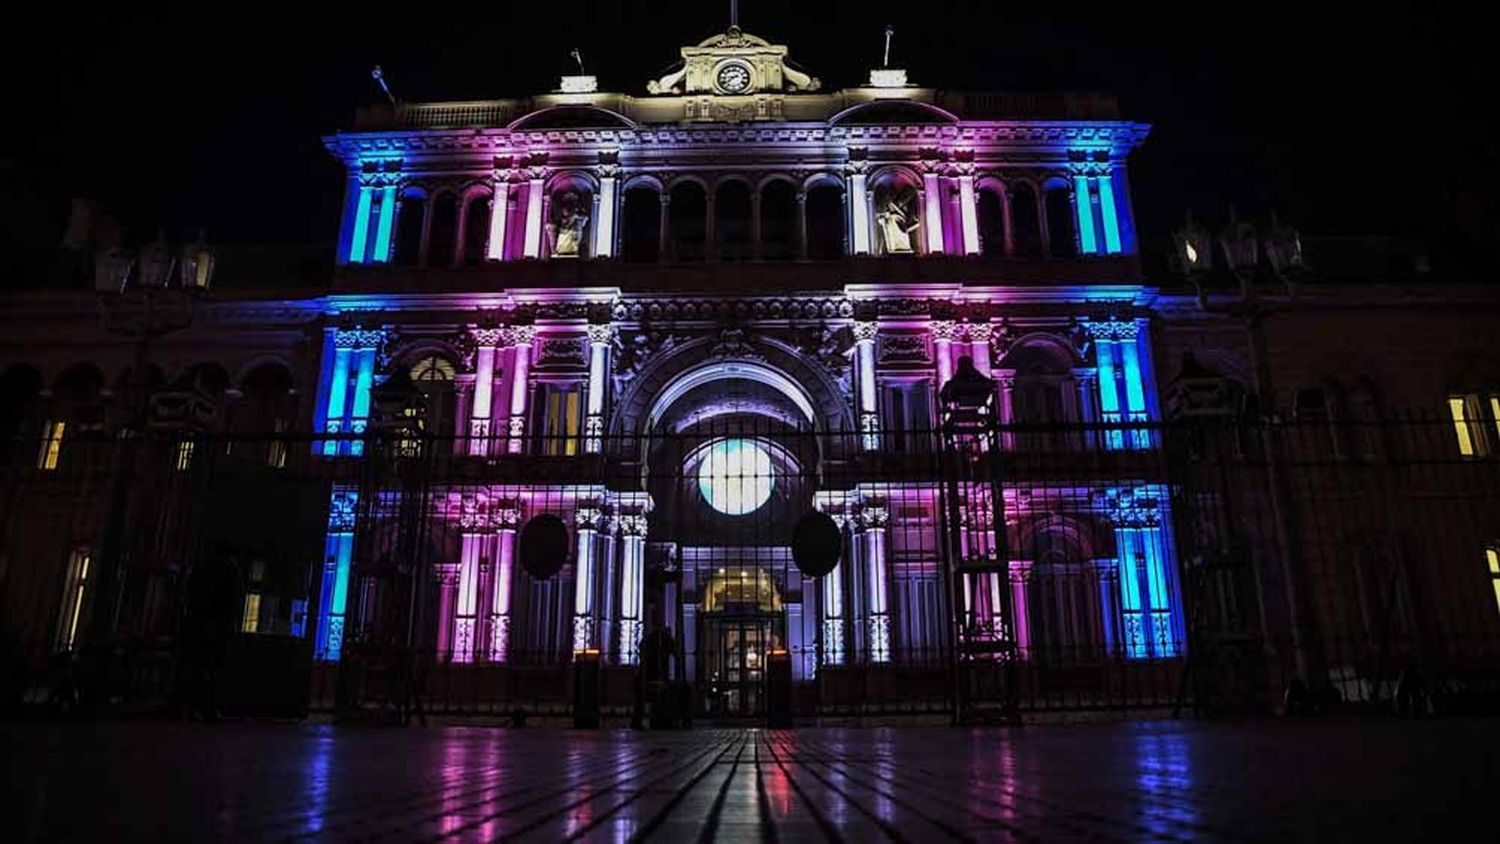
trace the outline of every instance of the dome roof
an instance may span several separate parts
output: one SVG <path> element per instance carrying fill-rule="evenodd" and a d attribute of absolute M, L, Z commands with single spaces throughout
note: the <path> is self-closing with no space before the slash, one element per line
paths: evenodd
<path fill-rule="evenodd" d="M 632 129 L 637 124 L 615 111 L 591 105 L 560 105 L 533 112 L 522 117 L 510 124 L 509 128 L 514 131 L 557 129 L 578 129 L 601 128 Z"/>
<path fill-rule="evenodd" d="M 904 125 L 951 124 L 959 122 L 958 118 L 950 112 L 929 104 L 909 99 L 893 99 L 889 100 L 877 100 L 848 108 L 829 119 L 829 125 Z"/>

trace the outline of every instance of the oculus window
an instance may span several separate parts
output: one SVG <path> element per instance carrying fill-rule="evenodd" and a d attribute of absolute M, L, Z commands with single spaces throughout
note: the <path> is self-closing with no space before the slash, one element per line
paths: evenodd
<path fill-rule="evenodd" d="M 739 439 L 724 439 L 708 447 L 698 468 L 698 482 L 700 491 L 706 502 L 718 512 L 735 516 L 748 514 L 762 507 L 770 497 L 774 479 L 774 472 L 770 455 L 762 445 L 751 440 Z"/>

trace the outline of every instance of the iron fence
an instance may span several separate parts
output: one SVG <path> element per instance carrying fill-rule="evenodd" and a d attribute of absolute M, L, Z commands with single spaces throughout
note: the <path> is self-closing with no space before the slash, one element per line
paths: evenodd
<path fill-rule="evenodd" d="M 622 716 L 638 708 L 642 677 L 677 687 L 696 718 L 756 717 L 765 711 L 770 658 L 790 658 L 795 712 L 829 717 L 921 712 L 972 719 L 1035 711 L 1173 708 L 1212 713 L 1304 708 L 1492 710 L 1500 684 L 1500 463 L 1493 454 L 1461 455 L 1450 419 L 1414 413 L 1368 422 L 1224 419 L 829 433 L 796 426 L 702 419 L 643 436 L 438 437 L 386 430 L 345 437 L 158 432 L 123 439 L 83 436 L 11 442 L 4 464 L 0 578 L 9 702 L 19 705 L 208 706 L 226 711 L 563 715 L 573 711 L 578 653 L 598 654 L 602 709 Z M 827 574 L 800 569 L 792 536 L 810 512 L 826 513 L 840 535 L 839 565 Z M 528 549 L 522 535 L 544 513 L 562 519 L 567 544 L 552 559 Z M 103 549 L 112 521 L 123 540 Z"/>

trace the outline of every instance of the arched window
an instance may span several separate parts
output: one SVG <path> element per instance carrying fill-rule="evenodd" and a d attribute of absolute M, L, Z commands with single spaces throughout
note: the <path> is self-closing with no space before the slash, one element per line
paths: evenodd
<path fill-rule="evenodd" d="M 288 452 L 287 434 L 292 430 L 296 419 L 296 397 L 291 376 L 286 367 L 277 363 L 268 363 L 257 367 L 244 377 L 240 385 L 241 398 L 233 409 L 233 429 L 245 438 L 232 444 L 237 454 L 243 446 L 244 451 L 258 453 L 271 467 L 280 468 L 285 465 Z"/>
<path fill-rule="evenodd" d="M 547 256 L 554 258 L 587 258 L 593 253 L 592 235 L 595 227 L 592 184 L 574 173 L 551 183 L 548 200 L 547 219 L 545 227 Z"/>
<path fill-rule="evenodd" d="M 698 261 L 706 258 L 706 196 L 702 186 L 692 180 L 682 180 L 673 186 L 670 195 L 669 218 L 670 246 L 673 260 L 684 261 Z"/>
<path fill-rule="evenodd" d="M 638 185 L 630 188 L 624 193 L 621 229 L 621 258 L 630 262 L 656 262 L 660 257 L 661 235 L 661 199 L 659 193 L 650 186 Z"/>
<path fill-rule="evenodd" d="M 915 176 L 905 171 L 889 170 L 875 176 L 870 183 L 871 208 L 870 217 L 872 228 L 871 246 L 875 255 L 919 254 L 925 251 L 923 220 L 919 188 L 920 183 Z M 930 225 L 941 225 L 940 221 L 924 221 Z"/>
<path fill-rule="evenodd" d="M 463 263 L 467 266 L 478 265 L 484 261 L 487 244 L 490 216 L 490 198 L 488 194 L 475 194 L 468 199 L 464 216 Z"/>
<path fill-rule="evenodd" d="M 790 260 L 796 256 L 796 190 L 790 182 L 778 179 L 766 184 L 761 193 L 760 209 L 761 257 L 767 260 Z"/>
<path fill-rule="evenodd" d="M 808 190 L 806 199 L 807 257 L 812 260 L 837 260 L 846 254 L 845 208 L 842 189 L 837 185 L 824 182 L 816 185 Z"/>
<path fill-rule="evenodd" d="M 439 444 L 446 444 L 454 434 L 454 422 L 456 415 L 456 394 L 454 388 L 456 370 L 453 364 L 444 357 L 428 353 L 408 365 L 407 374 L 417 394 L 416 400 L 403 411 L 412 419 L 412 428 L 437 439 Z M 402 447 L 403 453 L 418 453 L 418 449 Z"/>
<path fill-rule="evenodd" d="M 1028 637 L 1028 651 L 1032 659 L 1043 664 L 1066 666 L 1097 661 L 1103 654 L 1103 622 L 1098 575 L 1091 561 L 1086 558 L 1077 541 L 1064 530 L 1044 529 L 1034 536 L 1029 549 L 1031 564 L 1026 590 L 1026 626 Z"/>
<path fill-rule="evenodd" d="M 1006 254 L 1004 232 L 1004 213 L 1001 186 L 985 186 L 978 190 L 976 200 L 978 229 L 982 254 L 986 256 L 1000 256 Z"/>
<path fill-rule="evenodd" d="M 458 198 L 450 192 L 442 195 L 435 200 L 433 207 L 433 217 L 430 229 L 427 262 L 430 266 L 441 267 L 451 266 L 454 261 L 457 242 L 458 210 Z"/>
<path fill-rule="evenodd" d="M 1075 222 L 1075 212 L 1070 191 L 1066 186 L 1057 185 L 1048 187 L 1045 194 L 1049 255 L 1056 258 L 1072 257 L 1078 255 L 1078 247 Z M 1086 196 L 1082 201 L 1087 202 Z"/>
<path fill-rule="evenodd" d="M 749 186 L 738 180 L 729 180 L 720 184 L 716 192 L 714 215 L 714 246 L 716 256 L 722 260 L 748 260 L 751 256 L 751 223 L 752 213 L 751 192 Z"/>
<path fill-rule="evenodd" d="M 395 247 L 394 263 L 403 266 L 415 266 L 420 260 L 422 235 L 427 209 L 426 199 L 420 195 L 410 195 L 402 199 L 399 208 Z"/>
<path fill-rule="evenodd" d="M 1062 427 L 1074 421 L 1075 398 L 1072 394 L 1075 388 L 1070 363 L 1062 351 L 1045 342 L 1025 344 L 1012 351 L 1003 363 L 1015 373 L 1011 399 L 1011 418 L 1013 423 L 1024 428 L 1016 432 L 1017 448 L 1041 451 L 1060 448 L 1067 439 Z"/>
<path fill-rule="evenodd" d="M 1010 205 L 1012 220 L 1012 229 L 1016 252 L 1018 256 L 1033 258 L 1041 257 L 1043 253 L 1041 228 L 1036 193 L 1029 184 L 1018 184 L 1011 192 Z"/>

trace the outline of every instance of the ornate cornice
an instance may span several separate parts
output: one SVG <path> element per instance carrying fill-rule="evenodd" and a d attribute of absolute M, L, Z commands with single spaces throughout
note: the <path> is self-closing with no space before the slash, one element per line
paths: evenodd
<path fill-rule="evenodd" d="M 613 308 L 613 320 L 625 322 L 677 322 L 744 320 L 783 320 L 847 318 L 853 315 L 853 304 L 845 297 L 813 296 L 781 296 L 749 298 L 632 298 L 617 302 Z"/>

